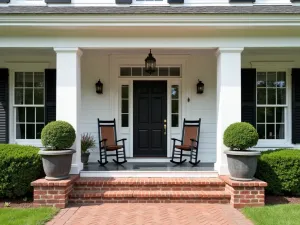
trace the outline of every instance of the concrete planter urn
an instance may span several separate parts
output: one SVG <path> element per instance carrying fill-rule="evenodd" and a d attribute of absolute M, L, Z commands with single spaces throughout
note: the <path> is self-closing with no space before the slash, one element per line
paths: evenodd
<path fill-rule="evenodd" d="M 77 151 L 73 150 L 69 150 L 53 151 L 46 151 L 43 150 L 39 151 L 39 155 L 40 154 L 42 158 L 43 168 L 46 175 L 45 179 L 50 180 L 59 180 L 66 179 L 69 177 L 70 169 L 71 171 L 72 155 Z"/>
<path fill-rule="evenodd" d="M 230 150 L 224 152 L 227 156 L 228 168 L 230 175 L 231 180 L 248 181 L 254 179 L 254 175 L 256 171 L 257 165 L 257 158 L 261 153 L 257 151 L 252 151 L 246 150 L 256 145 L 258 141 L 259 136 L 255 128 L 251 124 L 243 122 L 239 122 L 231 124 L 225 131 L 224 134 L 224 145 L 230 148 Z"/>
<path fill-rule="evenodd" d="M 247 181 L 252 180 L 254 179 L 254 175 L 256 171 L 257 165 L 257 158 L 262 153 L 255 151 L 224 151 L 227 156 L 228 168 L 230 173 L 230 177 L 232 180 Z"/>
<path fill-rule="evenodd" d="M 43 168 L 46 175 L 45 179 L 50 180 L 58 180 L 67 179 L 71 170 L 72 156 L 76 151 L 70 149 L 74 142 L 76 138 L 75 131 L 71 124 L 64 121 L 55 121 L 47 124 L 43 129 L 41 135 L 41 140 L 46 149 L 39 152 L 42 158 Z"/>
<path fill-rule="evenodd" d="M 81 153 L 81 161 L 84 165 L 88 165 L 88 162 L 90 154 L 89 152 L 83 152 L 85 153 Z"/>

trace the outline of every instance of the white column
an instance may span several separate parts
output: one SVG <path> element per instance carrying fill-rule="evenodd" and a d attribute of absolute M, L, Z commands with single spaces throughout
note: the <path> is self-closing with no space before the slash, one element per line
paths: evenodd
<path fill-rule="evenodd" d="M 81 75 L 80 58 L 82 54 L 81 50 L 78 48 L 55 48 L 56 54 L 57 83 L 56 98 L 56 119 L 66 121 L 70 123 L 74 128 L 76 132 L 76 140 L 73 147 L 71 147 L 77 151 L 73 155 L 71 171 L 70 174 L 78 174 L 83 169 L 83 165 L 81 162 L 81 142 L 80 122 L 81 100 Z"/>
<path fill-rule="evenodd" d="M 217 51 L 217 137 L 216 144 L 217 148 L 216 153 L 217 159 L 215 165 L 215 170 L 219 172 L 219 175 L 229 175 L 226 154 L 225 156 L 224 151 L 228 149 L 223 143 L 223 135 L 226 128 L 232 123 L 241 121 L 241 53 L 243 50 L 243 48 L 219 48 Z"/>

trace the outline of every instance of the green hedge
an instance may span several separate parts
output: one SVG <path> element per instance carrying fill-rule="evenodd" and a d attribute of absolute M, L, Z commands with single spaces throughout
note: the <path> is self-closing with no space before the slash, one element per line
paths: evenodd
<path fill-rule="evenodd" d="M 255 177 L 262 180 L 267 182 L 268 186 L 266 189 L 267 193 L 279 195 L 287 194 L 292 195 L 300 195 L 300 150 L 284 149 L 280 149 L 278 150 L 270 150 L 262 153 L 258 160 L 258 164 L 257 171 Z"/>
<path fill-rule="evenodd" d="M 42 162 L 40 156 L 38 154 L 39 148 L 29 146 L 25 146 L 12 144 L 0 144 L 0 198 L 8 197 L 9 198 L 14 198 L 24 196 L 30 193 L 32 190 L 30 183 L 35 180 L 39 178 L 43 175 Z"/>

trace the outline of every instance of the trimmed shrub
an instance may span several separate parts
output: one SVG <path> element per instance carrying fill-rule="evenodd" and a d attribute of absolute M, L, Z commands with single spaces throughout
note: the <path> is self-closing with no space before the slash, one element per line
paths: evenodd
<path fill-rule="evenodd" d="M 0 198 L 6 198 L 4 197 L 13 198 L 24 196 L 32 192 L 31 182 L 39 178 L 43 175 L 42 162 L 40 156 L 38 153 L 40 149 L 35 147 L 30 146 L 26 146 L 11 144 L 0 144 Z"/>
<path fill-rule="evenodd" d="M 268 182 L 268 187 L 266 188 L 266 192 L 271 194 L 282 195 L 280 194 L 299 195 L 300 193 L 300 150 L 284 149 L 277 150 L 270 150 L 262 153 L 262 154 L 258 159 L 258 164 L 256 173 L 255 177 L 264 181 Z"/>
<path fill-rule="evenodd" d="M 257 132 L 255 128 L 250 124 L 245 122 L 239 122 L 231 124 L 226 130 L 225 130 L 223 138 L 224 145 L 228 147 L 232 150 L 245 150 L 256 145 L 258 141 L 259 137 Z"/>
<path fill-rule="evenodd" d="M 76 136 L 75 131 L 71 124 L 67 122 L 63 121 L 55 121 L 48 123 L 43 129 L 41 134 L 41 138 L 42 144 L 46 147 L 48 147 L 54 150 L 61 150 L 70 148 L 73 144 L 75 140 Z"/>

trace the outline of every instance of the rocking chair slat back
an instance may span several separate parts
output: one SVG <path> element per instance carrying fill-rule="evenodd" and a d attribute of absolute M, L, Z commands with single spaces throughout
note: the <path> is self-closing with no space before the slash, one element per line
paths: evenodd
<path fill-rule="evenodd" d="M 116 145 L 116 139 L 117 141 L 116 132 L 116 126 L 115 119 L 111 121 L 102 121 L 98 119 L 98 127 L 99 141 L 106 139 L 107 139 L 106 144 L 107 145 Z M 104 144 L 104 142 L 103 141 L 102 144 L 102 148 Z"/>

